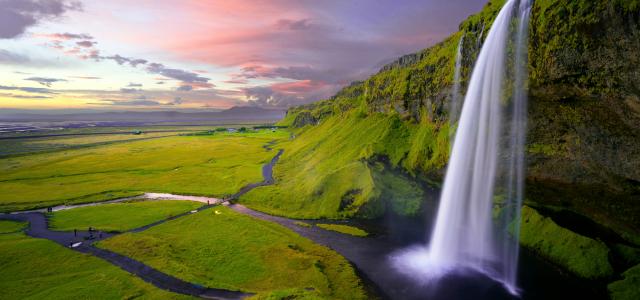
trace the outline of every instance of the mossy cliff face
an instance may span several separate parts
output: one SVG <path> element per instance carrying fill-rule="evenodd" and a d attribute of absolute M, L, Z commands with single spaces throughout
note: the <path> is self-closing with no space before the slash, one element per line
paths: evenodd
<path fill-rule="evenodd" d="M 530 33 L 530 98 L 528 146 L 529 164 L 528 173 L 530 197 L 537 201 L 566 206 L 614 227 L 637 232 L 640 227 L 640 1 L 601 1 L 537 0 L 534 8 Z"/>
<path fill-rule="evenodd" d="M 620 276 L 624 271 L 637 262 L 640 238 L 640 0 L 536 0 L 533 5 L 529 35 L 529 123 L 526 148 L 528 161 L 526 193 L 527 202 L 543 214 L 527 207 L 523 211 L 522 244 L 577 275 L 599 281 L 625 279 L 608 287 L 614 298 L 637 295 L 637 267 Z M 290 109 L 282 124 L 294 127 L 294 139 L 283 145 L 285 153 L 275 171 L 277 184 L 251 194 L 244 200 L 254 207 L 273 213 L 302 217 L 376 217 L 390 210 L 407 215 L 416 214 L 425 198 L 413 182 L 426 182 L 436 186 L 441 182 L 448 159 L 451 134 L 448 110 L 451 98 L 457 45 L 463 38 L 462 91 L 466 88 L 476 58 L 495 17 L 505 1 L 495 0 L 488 3 L 482 11 L 464 21 L 459 31 L 435 46 L 399 59 L 364 81 L 351 84 L 330 99 Z M 586 217 L 586 223 L 560 217 L 550 211 L 566 212 L 580 220 Z M 583 226 L 593 220 L 599 229 L 597 233 Z"/>
<path fill-rule="evenodd" d="M 568 208 L 615 229 L 632 240 L 640 230 L 640 1 L 536 0 L 532 12 L 529 43 L 530 102 L 529 109 L 527 196 L 531 201 Z M 463 38 L 462 81 L 463 91 L 467 84 L 476 57 L 495 17 L 505 1 L 489 1 L 481 12 L 468 18 L 460 26 L 460 31 L 431 48 L 401 58 L 368 79 L 348 86 L 331 99 L 290 109 L 285 124 L 307 126 L 298 132 L 298 138 L 305 139 L 305 131 L 332 118 L 369 118 L 378 114 L 395 116 L 410 128 L 406 135 L 423 139 L 379 140 L 383 142 L 411 143 L 411 147 L 399 144 L 390 145 L 399 149 L 399 166 L 409 173 L 433 181 L 441 181 L 445 164 L 423 163 L 432 160 L 435 154 L 442 153 L 448 160 L 448 149 L 440 149 L 427 142 L 438 136 L 446 136 L 444 126 L 448 124 L 448 111 L 458 42 Z M 436 145 L 449 147 L 449 136 Z M 374 154 L 389 155 L 383 151 Z"/>

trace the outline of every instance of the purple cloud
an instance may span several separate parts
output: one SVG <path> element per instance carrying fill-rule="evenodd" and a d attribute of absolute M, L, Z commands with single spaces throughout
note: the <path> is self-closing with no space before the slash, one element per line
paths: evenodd
<path fill-rule="evenodd" d="M 311 24 L 309 19 L 294 20 L 286 19 L 281 19 L 276 22 L 276 26 L 278 29 L 299 30 L 306 30 L 310 28 L 312 24 Z"/>
<path fill-rule="evenodd" d="M 161 75 L 170 78 L 176 79 L 186 83 L 206 83 L 211 79 L 203 77 L 196 73 L 182 70 L 178 69 L 166 68 L 163 64 L 155 63 L 150 63 L 147 68 L 148 72 Z"/>
<path fill-rule="evenodd" d="M 131 88 L 122 88 L 119 90 L 123 93 L 127 93 L 127 94 L 131 93 L 135 93 L 143 91 L 141 89 Z"/>
<path fill-rule="evenodd" d="M 180 91 L 192 91 L 193 89 L 194 88 L 190 85 L 182 85 L 180 86 L 175 90 Z"/>
<path fill-rule="evenodd" d="M 0 0 L 0 39 L 9 39 L 17 37 L 23 34 L 28 28 L 37 24 L 43 20 L 53 19 L 61 16 L 68 11 L 81 9 L 81 3 L 76 1 L 58 0 L 37 1 L 39 0 Z"/>
<path fill-rule="evenodd" d="M 62 79 L 53 78 L 39 77 L 30 77 L 23 80 L 38 82 L 36 83 L 49 87 L 51 87 L 52 84 L 58 82 L 65 82 L 68 80 Z"/>
<path fill-rule="evenodd" d="M 92 41 L 87 40 L 83 40 L 83 41 L 76 42 L 76 45 L 87 48 L 91 48 L 97 43 Z"/>
<path fill-rule="evenodd" d="M 53 98 L 51 96 L 35 95 L 19 95 L 8 93 L 0 93 L 0 96 L 18 99 L 49 99 Z"/>
<path fill-rule="evenodd" d="M 2 49 L 0 49 L 0 63 L 5 64 L 24 64 L 30 62 L 30 58 L 21 54 L 15 53 Z"/>
<path fill-rule="evenodd" d="M 49 89 L 45 88 L 22 87 L 8 86 L 6 86 L 0 85 L 0 90 L 4 90 L 21 91 L 30 93 L 49 94 L 55 94 L 55 92 Z"/>

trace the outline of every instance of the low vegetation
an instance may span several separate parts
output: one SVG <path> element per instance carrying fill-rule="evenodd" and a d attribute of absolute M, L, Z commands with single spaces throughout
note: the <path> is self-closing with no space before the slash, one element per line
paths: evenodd
<path fill-rule="evenodd" d="M 54 230 L 62 231 L 85 230 L 89 227 L 102 231 L 113 232 L 122 232 L 147 225 L 170 217 L 196 209 L 202 206 L 202 203 L 190 201 L 166 201 L 140 201 L 121 203 L 115 203 L 96 206 L 82 207 L 54 212 L 50 216 L 49 226 Z"/>
<path fill-rule="evenodd" d="M 365 295 L 361 282 L 348 262 L 335 252 L 312 242 L 279 225 L 240 214 L 228 208 L 221 206 L 162 224 L 140 233 L 127 233 L 100 242 L 98 246 L 131 257 L 159 270 L 187 281 L 209 287 L 257 293 L 259 297 L 307 294 L 309 296 L 334 299 L 364 299 Z"/>
<path fill-rule="evenodd" d="M 623 279 L 612 283 L 608 285 L 608 289 L 612 300 L 629 300 L 640 299 L 640 265 L 638 265 L 632 268 L 631 268 L 622 274 Z"/>
<path fill-rule="evenodd" d="M 0 220 L 0 287 L 3 299 L 155 299 L 190 299 L 188 297 L 163 291 L 120 269 L 100 259 L 72 251 L 50 241 L 28 237 L 23 233 L 14 231 L 27 224 Z"/>
<path fill-rule="evenodd" d="M 522 221 L 520 239 L 522 245 L 536 252 L 540 255 L 563 267 L 582 278 L 593 279 L 609 278 L 613 274 L 613 269 L 608 260 L 609 250 L 605 244 L 587 237 L 582 236 L 559 226 L 552 220 L 539 214 L 536 210 L 525 205 L 522 210 Z"/>
<path fill-rule="evenodd" d="M 342 218 L 354 216 L 375 217 L 385 212 L 387 200 L 393 201 L 390 207 L 398 213 L 408 215 L 417 214 L 424 196 L 421 188 L 411 174 L 397 171 L 400 166 L 432 166 L 443 167 L 448 157 L 448 133 L 442 134 L 435 124 L 426 122 L 420 125 L 410 125 L 402 122 L 399 117 L 380 114 L 362 118 L 355 111 L 339 117 L 330 117 L 317 126 L 308 126 L 294 133 L 296 137 L 291 141 L 280 145 L 285 151 L 274 170 L 276 184 L 256 189 L 242 197 L 240 201 L 252 208 L 274 214 L 298 218 Z M 432 145 L 429 151 L 424 151 L 423 145 Z"/>
<path fill-rule="evenodd" d="M 27 227 L 27 223 L 21 222 L 8 221 L 4 220 L 0 220 L 0 234 L 15 233 L 19 232 L 23 230 Z"/>
<path fill-rule="evenodd" d="M 274 140 L 285 140 L 289 134 L 281 130 L 274 132 L 264 129 L 263 131 L 232 134 L 223 133 L 211 136 L 178 136 L 114 144 L 64 151 L 0 159 L 0 211 L 13 211 L 64 204 L 100 201 L 136 195 L 146 192 L 155 192 L 213 196 L 222 197 L 235 193 L 244 185 L 262 180 L 261 166 L 272 158 L 275 154 L 264 149 L 263 145 Z"/>
<path fill-rule="evenodd" d="M 57 136 L 34 138 L 25 137 L 17 139 L 10 139 L 0 140 L 0 157 L 5 157 L 39 153 L 51 152 L 82 148 L 104 145 L 123 142 L 173 136 L 186 133 L 188 131 L 172 131 L 170 132 L 151 132 L 138 135 L 130 133 L 114 134 L 90 134 L 78 136 Z"/>
<path fill-rule="evenodd" d="M 316 224 L 317 227 L 328 230 L 339 232 L 341 233 L 359 237 L 364 237 L 369 236 L 367 232 L 359 228 L 353 226 L 336 224 Z"/>

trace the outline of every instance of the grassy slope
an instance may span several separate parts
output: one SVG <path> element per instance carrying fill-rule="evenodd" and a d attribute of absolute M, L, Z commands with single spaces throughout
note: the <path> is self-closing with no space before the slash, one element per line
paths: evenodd
<path fill-rule="evenodd" d="M 279 225 L 239 214 L 225 207 L 218 207 L 162 224 L 141 233 L 128 233 L 100 242 L 98 246 L 126 255 L 143 262 L 157 269 L 185 280 L 206 286 L 260 293 L 264 296 L 272 292 L 299 294 L 306 288 L 312 288 L 314 295 L 335 299 L 361 299 L 365 297 L 361 283 L 352 268 L 346 260 L 331 250 L 315 244 L 308 240 Z"/>
<path fill-rule="evenodd" d="M 376 114 L 364 117 L 355 111 L 325 119 L 320 125 L 301 129 L 294 140 L 281 146 L 285 151 L 280 161 L 275 167 L 274 172 L 277 184 L 256 189 L 242 197 L 240 201 L 251 207 L 271 213 L 302 218 L 336 218 L 353 216 L 358 213 L 362 216 L 376 216 L 382 213 L 385 207 L 381 198 L 399 200 L 404 203 L 391 205 L 400 212 L 416 213 L 423 196 L 422 192 L 413 180 L 389 171 L 381 163 L 375 163 L 376 157 L 383 155 L 388 156 L 390 166 L 435 166 L 442 167 L 448 158 L 448 134 L 441 134 L 448 130 L 448 125 L 442 125 L 444 130 L 436 130 L 440 125 L 425 121 L 420 124 L 408 124 L 401 121 L 397 115 Z M 411 146 L 423 143 L 433 146 L 426 149 Z M 386 182 L 395 185 L 393 189 L 384 187 Z"/>
<path fill-rule="evenodd" d="M 316 226 L 321 228 L 324 229 L 339 232 L 345 234 L 361 237 L 365 237 L 369 235 L 368 234 L 367 232 L 359 228 L 351 226 L 346 225 L 332 224 L 316 224 Z"/>
<path fill-rule="evenodd" d="M 541 216 L 532 208 L 525 206 L 522 210 L 522 222 L 520 240 L 521 244 L 526 247 L 532 249 L 541 255 L 576 274 L 581 277 L 590 279 L 607 278 L 613 274 L 613 267 L 608 263 L 609 250 L 604 243 L 577 234 L 569 230 L 562 228 L 549 218 Z"/>
<path fill-rule="evenodd" d="M 56 212 L 51 215 L 49 226 L 54 230 L 63 231 L 71 231 L 75 229 L 84 230 L 89 227 L 104 231 L 115 231 L 122 232 L 147 225 L 167 218 L 173 216 L 196 209 L 202 206 L 202 203 L 189 201 L 138 201 L 134 202 L 106 204 L 99 206 L 84 207 L 60 211 Z"/>
<path fill-rule="evenodd" d="M 48 206 L 57 204 L 87 202 L 105 200 L 148 192 L 160 192 L 222 196 L 234 193 L 246 184 L 262 180 L 261 165 L 270 160 L 274 153 L 265 151 L 262 146 L 266 143 L 275 139 L 284 139 L 289 135 L 285 132 L 262 131 L 258 133 L 236 134 L 218 134 L 211 136 L 182 136 L 124 143 L 67 151 L 0 159 L 0 211 L 6 211 Z"/>
<path fill-rule="evenodd" d="M 50 241 L 28 237 L 21 233 L 4 233 L 27 225 L 22 223 L 0 222 L 0 257 L 0 290 L 2 290 L 2 298 L 11 299 L 129 299 L 133 298 L 146 299 L 187 299 L 188 297 L 163 291 L 99 259 L 66 249 Z"/>
<path fill-rule="evenodd" d="M 242 197 L 241 201 L 252 208 L 275 214 L 301 218 L 339 218 L 355 216 L 375 217 L 380 215 L 388 208 L 405 215 L 417 214 L 424 195 L 417 185 L 414 176 L 439 179 L 447 162 L 450 148 L 446 101 L 452 84 L 458 41 L 464 36 L 466 58 L 463 65 L 463 81 L 467 80 L 475 56 L 480 32 L 484 23 L 488 29 L 504 0 L 491 1 L 483 11 L 467 19 L 461 26 L 462 30 L 429 49 L 404 57 L 362 82 L 357 82 L 344 89 L 331 99 L 290 109 L 280 124 L 297 127 L 296 139 L 284 146 L 285 152 L 275 170 L 277 185 L 258 189 Z M 382 167 L 373 163 L 380 157 L 387 158 L 392 168 Z M 390 169 L 399 169 L 413 176 L 400 176 Z"/>

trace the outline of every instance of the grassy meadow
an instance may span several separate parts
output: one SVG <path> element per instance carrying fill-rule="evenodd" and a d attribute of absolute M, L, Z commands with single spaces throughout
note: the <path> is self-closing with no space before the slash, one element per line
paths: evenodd
<path fill-rule="evenodd" d="M 114 134 L 93 134 L 74 136 L 57 136 L 34 138 L 27 137 L 16 139 L 0 139 L 0 157 L 6 157 L 22 155 L 66 150 L 97 146 L 121 142 L 141 140 L 173 136 L 190 133 L 190 131 L 178 131 L 174 132 L 150 132 L 138 135 L 130 133 Z"/>
<path fill-rule="evenodd" d="M 168 222 L 139 233 L 127 233 L 99 242 L 98 246 L 133 258 L 162 271 L 187 281 L 210 287 L 258 293 L 257 297 L 268 297 L 303 296 L 308 298 L 349 299 L 364 299 L 365 295 L 362 284 L 351 265 L 342 257 L 333 251 L 312 242 L 277 224 L 252 218 L 238 213 L 224 206 L 220 206 Z"/>
<path fill-rule="evenodd" d="M 75 229 L 86 230 L 89 226 L 98 230 L 110 232 L 122 232 L 141 227 L 176 215 L 194 210 L 202 206 L 202 203 L 190 201 L 162 201 L 140 201 L 120 203 L 114 203 L 96 206 L 83 207 L 59 211 L 50 214 L 49 222 L 49 226 L 52 230 L 63 231 L 71 231 Z"/>
<path fill-rule="evenodd" d="M 8 221 L 0 221 L 0 287 L 3 299 L 155 299 L 189 299 L 189 297 L 164 291 L 159 289 L 124 271 L 100 259 L 73 251 L 47 240 L 28 237 L 19 230 L 27 224 Z"/>
<path fill-rule="evenodd" d="M 287 140 L 289 133 L 282 130 L 275 131 L 263 130 L 244 133 L 229 133 L 223 132 L 212 134 L 168 137 L 103 145 L 92 147 L 4 158 L 0 159 L 0 211 L 13 211 L 64 204 L 100 201 L 151 192 L 170 193 L 222 197 L 236 192 L 244 185 L 262 180 L 261 167 L 276 154 L 263 149 L 264 144 L 274 140 Z"/>

